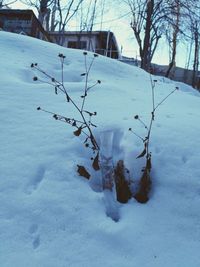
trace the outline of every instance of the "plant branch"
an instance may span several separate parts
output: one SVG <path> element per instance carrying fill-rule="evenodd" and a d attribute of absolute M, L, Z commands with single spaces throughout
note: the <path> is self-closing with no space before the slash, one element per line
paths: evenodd
<path fill-rule="evenodd" d="M 76 129 L 78 130 L 73 133 L 77 136 L 79 136 L 82 131 L 87 137 L 85 141 L 90 140 L 92 146 L 91 148 L 88 143 L 86 147 L 89 147 L 94 151 L 99 151 L 99 146 L 96 140 L 91 127 L 97 127 L 96 125 L 91 122 L 91 117 L 97 113 L 95 112 L 91 112 L 83 110 L 85 102 L 85 99 L 87 95 L 87 91 L 95 86 L 101 82 L 97 81 L 93 86 L 88 87 L 88 83 L 89 75 L 91 69 L 95 58 L 97 55 L 95 54 L 88 67 L 86 58 L 87 52 L 84 52 L 85 60 L 85 68 L 86 72 L 85 73 L 86 78 L 85 81 L 84 94 L 82 103 L 80 108 L 77 104 L 68 93 L 66 88 L 64 84 L 64 63 L 65 57 L 62 53 L 58 55 L 60 59 L 61 65 L 61 81 L 56 80 L 55 78 L 50 75 L 45 71 L 39 67 L 37 63 L 33 63 L 32 62 L 31 67 L 35 69 L 40 73 L 41 73 L 48 79 L 50 79 L 50 83 L 49 81 L 44 81 L 35 76 L 33 79 L 35 81 L 41 81 L 45 83 L 49 84 L 55 88 L 55 93 L 57 94 L 60 90 L 66 97 L 67 102 L 71 102 L 74 107 L 78 112 L 83 120 L 78 120 L 70 118 L 45 110 L 39 107 L 38 110 L 40 110 L 53 115 L 54 119 L 70 124 L 72 126 L 78 128 Z M 87 120 L 84 114 L 84 113 L 89 114 L 89 119 Z M 87 133 L 85 130 L 83 131 L 83 129 L 87 129 Z"/>

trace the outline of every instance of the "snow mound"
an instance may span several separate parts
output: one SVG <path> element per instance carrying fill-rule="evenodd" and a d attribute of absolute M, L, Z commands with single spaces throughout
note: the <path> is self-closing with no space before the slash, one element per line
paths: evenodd
<path fill-rule="evenodd" d="M 73 130 L 69 125 L 55 121 L 48 114 L 36 111 L 38 106 L 48 110 L 68 116 L 76 116 L 61 94 L 56 95 L 52 87 L 40 81 L 34 82 L 32 78 L 37 74 L 30 67 L 32 63 L 36 63 L 48 73 L 57 78 L 61 79 L 61 71 L 58 54 L 63 53 L 66 57 L 64 68 L 64 82 L 72 96 L 79 102 L 84 86 L 84 77 L 80 75 L 85 71 L 83 51 L 69 49 L 28 37 L 4 32 L 0 32 L 0 49 L 1 53 L 0 72 L 0 119 L 1 123 L 0 140 L 1 153 L 0 168 L 0 234 L 1 238 L 0 249 L 0 266 L 5 267 L 65 267 L 111 267 L 115 266 L 132 267 L 198 267 L 200 263 L 199 253 L 200 241 L 200 173 L 199 162 L 200 140 L 200 97 L 189 85 L 176 92 L 160 106 L 155 118 L 152 133 L 151 146 L 153 167 L 152 172 L 153 188 L 150 201 L 144 206 L 131 199 L 127 205 L 118 204 L 120 220 L 116 223 L 106 216 L 104 198 L 101 188 L 100 174 L 93 172 L 91 182 L 77 175 L 77 164 L 89 167 L 90 152 L 82 144 L 82 140 L 73 135 Z M 87 98 L 86 109 L 97 112 L 94 122 L 97 126 L 96 133 L 98 141 L 102 132 L 113 131 L 114 135 L 112 151 L 115 162 L 123 158 L 134 180 L 139 178 L 143 161 L 135 158 L 143 150 L 143 144 L 127 130 L 131 127 L 140 135 L 145 136 L 145 129 L 133 119 L 137 113 L 148 124 L 152 105 L 151 100 L 151 86 L 149 74 L 138 68 L 121 63 L 115 60 L 100 56 L 95 59 L 90 76 L 90 83 L 101 80 L 100 84 L 91 89 Z M 178 85 L 157 80 L 155 91 L 155 97 L 157 104 Z M 92 60 L 93 54 L 88 52 L 87 61 Z"/>

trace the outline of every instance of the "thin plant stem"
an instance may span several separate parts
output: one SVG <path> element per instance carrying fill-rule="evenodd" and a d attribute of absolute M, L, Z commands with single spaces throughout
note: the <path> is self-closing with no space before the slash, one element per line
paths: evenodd
<path fill-rule="evenodd" d="M 150 74 L 151 87 L 152 93 L 152 101 L 153 111 L 155 108 L 155 94 L 154 90 L 155 86 L 155 83 L 152 79 L 152 75 Z"/>
<path fill-rule="evenodd" d="M 68 123 L 73 126 L 73 122 L 81 123 L 81 127 L 74 125 L 77 128 L 81 128 L 81 130 L 87 137 L 91 142 L 93 146 L 93 150 L 99 151 L 99 146 L 97 142 L 90 126 L 92 126 L 96 127 L 96 125 L 92 124 L 91 120 L 91 116 L 96 114 L 88 112 L 87 113 L 91 114 L 89 120 L 90 121 L 87 121 L 83 110 L 85 102 L 85 99 L 87 95 L 87 91 L 99 83 L 98 81 L 95 85 L 94 85 L 88 88 L 88 80 L 90 71 L 94 61 L 94 57 L 91 61 L 89 67 L 88 67 L 87 63 L 86 54 L 84 54 L 85 56 L 85 60 L 86 78 L 85 83 L 84 94 L 82 104 L 80 109 L 79 107 L 73 99 L 68 94 L 64 84 L 64 59 L 65 57 L 61 54 L 59 55 L 61 62 L 61 83 L 43 70 L 36 64 L 32 64 L 31 67 L 34 67 L 37 71 L 41 73 L 51 80 L 51 82 L 43 81 L 46 83 L 51 85 L 55 87 L 55 90 L 58 90 L 65 94 L 67 101 L 67 102 L 71 102 L 72 104 L 79 113 L 83 121 L 67 118 L 64 116 L 39 108 L 39 109 L 43 111 L 51 114 L 55 116 L 55 119 L 59 119 L 58 120 L 63 122 Z M 82 131 L 84 127 L 85 128 L 86 128 L 88 132 Z M 38 80 L 37 76 L 35 80 Z"/>
<path fill-rule="evenodd" d="M 168 94 L 160 103 L 158 103 L 154 109 L 154 112 L 167 98 L 177 90 L 177 88 L 176 88 Z"/>
<path fill-rule="evenodd" d="M 85 103 L 85 99 L 87 95 L 87 91 L 89 90 L 88 87 L 88 80 L 90 71 L 94 61 L 94 56 L 93 58 L 89 66 L 90 67 L 87 67 L 87 63 L 86 54 L 85 57 L 85 67 L 86 71 L 85 86 L 83 98 L 81 109 L 81 111 L 83 111 Z"/>

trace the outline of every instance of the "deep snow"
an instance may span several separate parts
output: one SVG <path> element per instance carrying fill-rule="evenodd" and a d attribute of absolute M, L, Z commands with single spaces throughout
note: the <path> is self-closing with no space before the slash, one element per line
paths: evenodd
<path fill-rule="evenodd" d="M 157 77 L 156 90 L 156 102 L 158 103 L 178 85 L 179 89 L 159 107 L 153 127 L 151 143 L 153 188 L 150 201 L 144 205 L 138 203 L 133 199 L 126 205 L 118 204 L 120 219 L 117 223 L 105 215 L 104 195 L 101 191 L 100 173 L 92 172 L 92 182 L 77 175 L 76 164 L 84 165 L 90 168 L 90 153 L 82 144 L 81 139 L 74 136 L 72 127 L 54 120 L 46 113 L 39 112 L 35 109 L 40 106 L 48 110 L 68 116 L 74 115 L 70 105 L 66 105 L 62 94 L 56 96 L 53 89 L 47 84 L 31 80 L 35 74 L 29 65 L 36 62 L 49 73 L 59 79 L 61 74 L 59 61 L 57 55 L 62 52 L 66 57 L 64 69 L 64 81 L 72 96 L 79 101 L 84 85 L 84 78 L 80 74 L 85 71 L 82 51 L 64 48 L 28 37 L 4 32 L 0 32 L 0 120 L 1 124 L 0 139 L 1 157 L 0 164 L 0 266 L 5 267 L 111 267 L 115 266 L 132 267 L 200 267 L 199 251 L 200 247 L 200 171 L 199 162 L 200 140 L 200 102 L 199 93 L 188 86 Z M 101 84 L 91 89 L 87 101 L 87 109 L 98 112 L 93 123 L 98 125 L 96 132 L 97 138 L 106 130 L 114 131 L 113 157 L 115 161 L 123 158 L 135 182 L 139 177 L 143 161 L 135 158 L 143 149 L 143 144 L 127 130 L 131 127 L 139 134 L 145 136 L 144 128 L 134 120 L 134 115 L 139 114 L 144 121 L 148 122 L 151 110 L 151 95 L 150 76 L 141 69 L 99 56 L 95 61 L 91 71 L 90 82 L 101 80 Z M 93 58 L 93 53 L 87 59 Z"/>

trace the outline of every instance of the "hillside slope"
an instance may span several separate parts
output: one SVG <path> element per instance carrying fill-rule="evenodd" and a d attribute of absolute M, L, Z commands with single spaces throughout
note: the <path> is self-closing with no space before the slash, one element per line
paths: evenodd
<path fill-rule="evenodd" d="M 86 77 L 80 75 L 85 72 L 83 51 L 68 49 L 28 37 L 4 32 L 0 32 L 0 120 L 1 124 L 0 137 L 0 240 L 0 266 L 5 267 L 122 267 L 198 267 L 200 263 L 199 253 L 200 245 L 200 171 L 199 162 L 200 140 L 200 101 L 199 94 L 191 88 L 180 84 L 179 89 L 159 107 L 153 127 L 151 143 L 152 161 L 152 177 L 153 183 L 150 201 L 144 205 L 138 203 L 132 198 L 128 204 L 118 204 L 120 220 L 115 222 L 106 216 L 104 198 L 101 188 L 100 173 L 92 171 L 92 181 L 88 181 L 76 173 L 77 164 L 90 168 L 90 151 L 82 145 L 83 139 L 73 135 L 73 128 L 66 124 L 54 120 L 51 115 L 36 110 L 38 106 L 50 111 L 72 117 L 78 116 L 60 93 L 56 95 L 53 87 L 41 81 L 33 81 L 33 76 L 38 75 L 31 67 L 31 63 L 36 63 L 54 77 L 61 80 L 61 70 L 58 54 L 63 53 L 66 57 L 64 68 L 64 83 L 73 97 L 80 104 Z M 86 109 L 92 112 L 97 111 L 94 122 L 98 127 L 95 131 L 98 141 L 104 131 L 113 131 L 114 135 L 113 156 L 115 162 L 123 158 L 136 184 L 144 161 L 135 157 L 143 150 L 143 143 L 127 130 L 131 127 L 141 136 L 145 136 L 145 129 L 133 118 L 138 113 L 144 122 L 149 122 L 152 105 L 150 75 L 140 69 L 100 56 L 95 59 L 91 71 L 89 81 L 91 85 L 98 80 L 102 82 L 90 90 L 86 103 Z M 155 90 L 156 103 L 158 103 L 178 85 L 161 78 L 151 77 L 157 80 Z M 93 54 L 88 53 L 86 62 L 91 62 Z"/>

